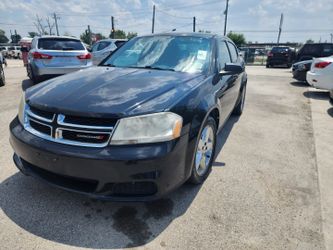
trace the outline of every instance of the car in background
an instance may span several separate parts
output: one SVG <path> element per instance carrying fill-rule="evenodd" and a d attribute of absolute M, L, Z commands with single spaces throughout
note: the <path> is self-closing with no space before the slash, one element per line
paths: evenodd
<path fill-rule="evenodd" d="M 93 45 L 91 49 L 92 55 L 93 64 L 96 65 L 98 64 L 109 55 L 110 55 L 110 53 L 120 47 L 129 40 L 125 39 L 104 39 L 97 42 Z"/>
<path fill-rule="evenodd" d="M 307 71 L 309 71 L 311 67 L 312 61 L 314 60 L 305 60 L 307 61 L 303 61 L 295 63 L 292 66 L 292 70 L 293 78 L 299 81 L 307 82 L 306 81 L 306 77 Z"/>
<path fill-rule="evenodd" d="M 9 58 L 20 59 L 22 58 L 21 47 L 22 46 L 11 46 L 8 48 L 8 52 L 7 57 Z"/>
<path fill-rule="evenodd" d="M 30 79 L 35 83 L 39 82 L 44 79 L 49 77 L 62 75 L 68 73 L 82 69 L 86 69 L 92 65 L 91 55 L 80 40 L 72 37 L 62 36 L 45 36 L 41 37 L 35 37 L 32 41 L 31 48 L 28 55 L 27 73 Z"/>
<path fill-rule="evenodd" d="M 6 61 L 2 54 L 0 52 L 0 86 L 4 86 L 5 84 L 5 76 L 4 69 L 3 65 L 7 65 L 6 62 Z"/>
<path fill-rule="evenodd" d="M 158 199 L 177 188 L 188 180 L 195 184 L 202 184 L 211 172 L 217 143 L 218 133 L 226 123 L 231 114 L 241 116 L 244 107 L 247 78 L 244 61 L 239 55 L 237 47 L 229 38 L 206 33 L 164 33 L 133 38 L 113 53 L 98 66 L 63 76 L 30 88 L 23 94 L 18 115 L 10 125 L 10 142 L 15 151 L 14 160 L 17 167 L 24 173 L 63 189 L 102 199 L 119 200 L 147 200 Z"/>
<path fill-rule="evenodd" d="M 299 50 L 296 55 L 296 62 L 301 61 L 310 60 L 314 58 L 324 57 L 328 57 L 332 55 L 333 55 L 333 43 L 313 43 L 311 44 L 304 44 Z"/>
<path fill-rule="evenodd" d="M 313 60 L 310 71 L 307 72 L 307 82 L 312 86 L 319 89 L 329 90 L 329 91 L 333 90 L 333 56 L 329 57 L 319 58 L 317 58 Z"/>
<path fill-rule="evenodd" d="M 8 57 L 8 47 L 6 46 L 2 46 L 1 48 L 0 46 L 0 51 L 3 57 L 6 58 Z"/>
<path fill-rule="evenodd" d="M 276 46 L 278 47 L 273 47 L 271 51 L 269 51 L 267 55 L 266 66 L 267 68 L 271 67 L 284 65 L 289 68 L 290 68 L 292 64 L 295 59 L 295 50 L 292 48 L 285 46 Z"/>

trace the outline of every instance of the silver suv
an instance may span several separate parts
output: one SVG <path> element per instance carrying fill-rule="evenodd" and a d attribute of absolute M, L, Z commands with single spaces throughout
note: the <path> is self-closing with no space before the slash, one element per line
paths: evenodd
<path fill-rule="evenodd" d="M 91 55 L 80 40 L 72 37 L 60 36 L 45 36 L 41 37 L 35 37 L 32 41 L 31 49 L 29 52 L 28 58 L 27 73 L 30 79 L 35 83 L 40 82 L 43 78 L 61 75 L 82 69 L 92 66 Z"/>
<path fill-rule="evenodd" d="M 93 45 L 91 50 L 92 52 L 93 64 L 95 65 L 99 64 L 102 60 L 106 58 L 111 52 L 120 47 L 125 43 L 127 42 L 127 39 L 105 39 L 97 42 Z"/>

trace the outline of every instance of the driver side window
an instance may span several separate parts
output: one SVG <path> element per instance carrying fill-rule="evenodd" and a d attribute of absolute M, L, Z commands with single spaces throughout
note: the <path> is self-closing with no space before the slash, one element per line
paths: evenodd
<path fill-rule="evenodd" d="M 221 40 L 218 40 L 218 69 L 221 70 L 225 68 L 225 64 L 231 62 L 229 51 L 225 42 Z"/>

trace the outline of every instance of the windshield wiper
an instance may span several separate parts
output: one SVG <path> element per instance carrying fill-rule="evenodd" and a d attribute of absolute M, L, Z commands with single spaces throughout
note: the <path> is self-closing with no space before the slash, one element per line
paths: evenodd
<path fill-rule="evenodd" d="M 116 65 L 112 64 L 104 64 L 99 66 L 112 67 L 118 67 Z"/>
<path fill-rule="evenodd" d="M 155 66 L 148 65 L 143 68 L 150 69 L 162 70 L 171 71 L 176 71 L 174 69 L 170 68 L 166 68 Z"/>

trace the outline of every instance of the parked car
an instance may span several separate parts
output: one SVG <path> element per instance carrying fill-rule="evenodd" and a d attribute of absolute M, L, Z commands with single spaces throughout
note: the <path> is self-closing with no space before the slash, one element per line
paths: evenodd
<path fill-rule="evenodd" d="M 307 72 L 307 82 L 312 86 L 319 89 L 329 90 L 333 90 L 333 56 L 329 57 L 321 58 L 318 58 L 314 59 L 312 63 L 310 71 Z"/>
<path fill-rule="evenodd" d="M 27 73 L 30 79 L 35 83 L 37 83 L 46 78 L 65 74 L 92 66 L 91 54 L 89 53 L 80 40 L 72 37 L 60 36 L 44 36 L 42 37 L 35 37 L 32 41 L 31 48 L 28 55 Z"/>
<path fill-rule="evenodd" d="M 314 43 L 312 44 L 305 44 L 301 47 L 296 56 L 296 60 L 297 62 L 300 61 L 311 60 L 314 58 L 323 57 L 327 57 L 333 55 L 333 43 Z"/>
<path fill-rule="evenodd" d="M 6 60 L 0 52 L 0 86 L 4 86 L 5 84 L 5 76 L 4 69 L 3 65 L 6 65 Z"/>
<path fill-rule="evenodd" d="M 1 48 L 0 46 L 0 50 L 3 57 L 6 58 L 8 57 L 8 47 L 6 46 L 2 46 Z"/>
<path fill-rule="evenodd" d="M 299 81 L 306 81 L 306 77 L 307 71 L 309 71 L 311 67 L 312 61 L 314 60 L 305 60 L 307 61 L 303 61 L 295 63 L 292 66 L 292 70 L 293 78 Z"/>
<path fill-rule="evenodd" d="M 11 46 L 8 48 L 8 52 L 7 57 L 17 59 L 21 59 L 22 57 L 21 51 L 21 47 L 19 46 Z"/>
<path fill-rule="evenodd" d="M 109 55 L 110 55 L 110 53 L 123 45 L 123 44 L 127 42 L 127 39 L 105 39 L 97 42 L 93 45 L 91 49 L 92 53 L 93 64 L 96 65 L 98 64 Z"/>
<path fill-rule="evenodd" d="M 157 199 L 177 188 L 187 180 L 199 184 L 205 180 L 211 171 L 216 146 L 217 134 L 232 114 L 241 116 L 244 106 L 247 78 L 244 61 L 239 55 L 236 47 L 230 39 L 211 34 L 199 33 L 166 33 L 133 38 L 112 54 L 99 66 L 62 76 L 27 89 L 21 100 L 18 116 L 10 124 L 10 142 L 15 151 L 14 162 L 23 173 L 36 177 L 58 187 L 98 198 L 118 200 L 146 200 Z"/>
<path fill-rule="evenodd" d="M 295 59 L 295 50 L 289 47 L 283 46 L 279 46 L 281 47 L 273 47 L 271 51 L 267 54 L 266 66 L 267 68 L 271 67 L 284 65 L 290 68 Z"/>

